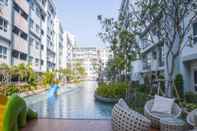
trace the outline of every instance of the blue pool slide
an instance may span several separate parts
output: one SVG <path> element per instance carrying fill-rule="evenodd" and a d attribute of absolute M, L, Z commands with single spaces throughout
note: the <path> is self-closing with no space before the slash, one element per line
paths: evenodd
<path fill-rule="evenodd" d="M 48 97 L 52 97 L 56 95 L 57 95 L 58 89 L 59 91 L 59 86 L 55 84 L 51 86 L 48 93 Z"/>

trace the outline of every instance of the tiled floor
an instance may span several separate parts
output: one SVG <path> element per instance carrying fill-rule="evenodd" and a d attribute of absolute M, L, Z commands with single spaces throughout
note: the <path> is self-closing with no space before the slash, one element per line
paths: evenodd
<path fill-rule="evenodd" d="M 54 119 L 39 119 L 34 121 L 33 121 L 28 124 L 26 128 L 25 128 L 20 131 L 112 131 L 111 122 L 110 120 L 72 120 Z M 152 131 L 158 131 L 156 130 L 149 130 Z"/>

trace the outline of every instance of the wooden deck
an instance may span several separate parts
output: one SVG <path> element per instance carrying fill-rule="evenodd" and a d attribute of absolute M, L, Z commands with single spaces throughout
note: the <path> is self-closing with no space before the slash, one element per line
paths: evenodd
<path fill-rule="evenodd" d="M 39 120 L 35 120 L 29 123 L 26 128 L 22 129 L 21 131 L 112 131 L 111 122 L 110 120 L 73 120 L 55 119 L 37 119 Z M 159 130 L 150 129 L 150 131 L 157 131 Z"/>

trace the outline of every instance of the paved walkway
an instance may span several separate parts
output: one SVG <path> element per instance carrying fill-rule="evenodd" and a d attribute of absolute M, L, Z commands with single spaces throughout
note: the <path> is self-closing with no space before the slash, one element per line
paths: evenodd
<path fill-rule="evenodd" d="M 25 128 L 20 131 L 112 131 L 111 122 L 110 120 L 73 120 L 55 119 L 37 119 L 39 120 L 35 120 L 29 123 L 26 128 Z M 149 130 L 152 131 L 158 131 L 156 130 Z"/>

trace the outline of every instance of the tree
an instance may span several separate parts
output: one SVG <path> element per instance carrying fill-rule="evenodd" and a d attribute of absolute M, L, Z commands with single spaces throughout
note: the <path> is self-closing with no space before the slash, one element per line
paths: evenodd
<path fill-rule="evenodd" d="M 74 65 L 74 74 L 76 78 L 77 80 L 78 78 L 78 80 L 83 78 L 86 74 L 86 71 L 84 67 L 78 62 Z"/>
<path fill-rule="evenodd" d="M 131 16 L 134 17 L 134 20 L 138 21 L 138 28 L 135 28 L 135 31 L 139 31 L 138 33 L 145 38 L 147 43 L 153 43 L 157 44 L 159 43 L 163 43 L 165 48 L 165 62 L 166 70 L 165 68 L 166 83 L 165 92 L 168 97 L 172 97 L 173 81 L 173 80 L 175 76 L 175 71 L 176 61 L 184 47 L 192 44 L 191 40 L 192 40 L 191 34 L 190 33 L 192 26 L 193 22 L 196 20 L 197 16 L 197 1 L 195 0 L 161 0 L 157 1 L 153 0 L 139 0 L 135 3 L 137 3 L 138 8 L 134 8 L 134 5 L 130 5 L 132 6 L 132 11 L 130 11 Z"/>
<path fill-rule="evenodd" d="M 113 52 L 114 58 L 113 57 L 114 60 L 109 63 L 111 67 L 107 69 L 109 69 L 113 67 L 115 72 L 112 74 L 116 75 L 112 77 L 112 79 L 117 80 L 128 80 L 128 76 L 131 70 L 131 62 L 136 59 L 138 48 L 138 46 L 136 42 L 135 35 L 133 32 L 131 32 L 126 28 L 122 25 L 122 21 L 124 21 L 124 19 L 119 19 L 115 21 L 113 18 L 107 18 L 103 19 L 102 16 L 98 16 L 98 19 L 102 25 L 103 32 L 99 33 L 100 38 L 105 42 L 110 43 L 112 52 Z"/>

